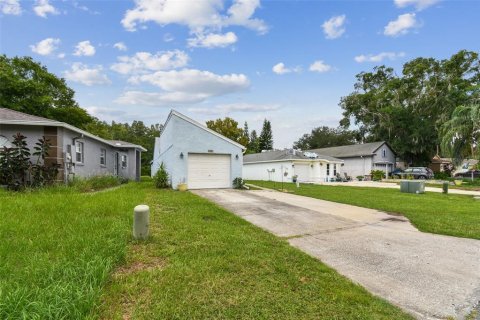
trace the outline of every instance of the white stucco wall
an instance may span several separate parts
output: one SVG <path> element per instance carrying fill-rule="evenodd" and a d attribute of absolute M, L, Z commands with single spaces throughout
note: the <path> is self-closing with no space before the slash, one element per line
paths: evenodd
<path fill-rule="evenodd" d="M 292 182 L 293 175 L 298 175 L 298 182 L 324 182 L 331 178 L 335 178 L 334 171 L 334 165 L 336 165 L 336 171 L 343 176 L 343 168 L 340 163 L 330 163 L 326 161 L 300 161 L 288 160 L 286 161 L 258 162 L 259 163 L 245 163 L 243 166 L 243 178 L 246 180 L 261 180 L 281 182 L 283 176 L 283 182 Z M 330 167 L 328 178 L 327 175 L 327 163 Z M 275 172 L 269 172 L 266 170 L 272 170 L 273 168 Z"/>
<path fill-rule="evenodd" d="M 358 176 L 362 176 L 370 174 L 370 173 L 372 169 L 372 157 L 357 157 L 353 158 L 343 158 L 344 162 L 344 167 L 341 169 L 354 179 Z"/>
<path fill-rule="evenodd" d="M 160 165 L 163 162 L 169 175 L 172 187 L 176 189 L 179 183 L 188 183 L 188 157 L 189 153 L 211 154 L 228 154 L 231 158 L 231 170 L 230 175 L 231 179 L 230 186 L 236 177 L 242 177 L 243 153 L 242 148 L 231 143 L 173 114 L 164 128 L 160 137 L 156 140 L 156 144 L 154 152 L 154 160 L 152 164 L 152 176 L 157 172 Z M 182 152 L 183 158 L 179 157 Z"/>

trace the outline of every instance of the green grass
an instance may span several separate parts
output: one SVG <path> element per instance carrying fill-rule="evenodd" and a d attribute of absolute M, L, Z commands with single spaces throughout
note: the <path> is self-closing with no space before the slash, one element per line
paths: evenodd
<path fill-rule="evenodd" d="M 0 319 L 80 319 L 89 313 L 99 298 L 102 287 L 107 280 L 112 269 L 124 258 L 131 224 L 130 219 L 132 207 L 144 200 L 146 192 L 145 186 L 132 183 L 111 191 L 107 191 L 95 194 L 81 193 L 72 188 L 60 187 L 22 193 L 0 192 Z"/>
<path fill-rule="evenodd" d="M 303 184 L 298 188 L 292 183 L 284 183 L 283 188 L 296 194 L 325 200 L 348 204 L 404 215 L 421 231 L 467 238 L 480 239 L 480 201 L 468 196 L 427 192 L 421 195 L 402 193 L 397 189 L 321 185 Z M 265 181 L 249 181 L 247 182 L 263 187 L 280 189 L 282 184 Z"/>
<path fill-rule="evenodd" d="M 56 188 L 26 193 L 0 192 L 0 319 L 265 319 L 410 319 L 403 312 L 349 281 L 317 260 L 288 245 L 287 240 L 279 239 L 205 200 L 190 193 L 154 189 L 151 182 L 129 184 L 99 193 L 81 193 L 71 188 Z M 148 203 L 151 208 L 151 239 L 146 242 L 132 242 L 130 237 L 132 208 L 138 203 Z"/>

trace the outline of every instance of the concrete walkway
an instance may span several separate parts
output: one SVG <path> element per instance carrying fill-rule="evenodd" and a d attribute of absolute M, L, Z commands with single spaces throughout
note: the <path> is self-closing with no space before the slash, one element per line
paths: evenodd
<path fill-rule="evenodd" d="M 320 182 L 315 184 L 335 186 L 341 186 L 362 187 L 386 188 L 400 189 L 400 186 L 395 183 L 384 182 L 368 181 L 353 181 L 349 182 Z M 480 191 L 467 190 L 455 189 L 449 188 L 449 193 L 454 194 L 469 195 L 476 196 L 480 196 Z M 440 184 L 439 187 L 425 187 L 425 191 L 430 192 L 435 192 L 442 193 L 442 187 Z"/>
<path fill-rule="evenodd" d="M 314 256 L 355 282 L 359 283 L 373 293 L 395 304 L 420 319 L 444 319 L 449 316 L 460 319 L 477 307 L 480 300 L 480 241 L 423 233 L 414 228 L 406 218 L 368 209 L 284 193 L 263 190 L 255 191 L 225 190 L 198 190 L 193 192 L 214 202 L 252 223 L 278 236 L 288 238 L 289 243 L 310 255 Z"/>

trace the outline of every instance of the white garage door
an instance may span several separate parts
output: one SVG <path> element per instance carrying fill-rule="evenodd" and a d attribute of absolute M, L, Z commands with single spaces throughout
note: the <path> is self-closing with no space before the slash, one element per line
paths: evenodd
<path fill-rule="evenodd" d="M 231 155 L 207 154 L 188 154 L 188 188 L 192 189 L 213 188 L 229 188 L 231 185 L 230 177 L 231 159 Z"/>
<path fill-rule="evenodd" d="M 311 173 L 312 169 L 309 164 L 295 164 L 294 171 L 296 176 L 297 174 L 298 178 L 298 181 L 302 182 L 306 182 L 311 181 Z"/>

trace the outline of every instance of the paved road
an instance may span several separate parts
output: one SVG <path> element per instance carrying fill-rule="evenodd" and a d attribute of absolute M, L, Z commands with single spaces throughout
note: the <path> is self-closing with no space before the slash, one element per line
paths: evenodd
<path fill-rule="evenodd" d="M 349 182 L 320 182 L 315 184 L 335 186 L 342 186 L 363 187 L 386 188 L 400 189 L 400 186 L 394 183 L 385 182 L 367 181 L 353 181 Z M 469 195 L 476 196 L 480 196 L 480 191 L 468 190 L 454 189 L 450 188 L 448 193 L 454 194 Z M 438 187 L 425 187 L 425 192 L 434 192 L 441 193 L 442 189 L 441 185 Z"/>
<path fill-rule="evenodd" d="M 365 287 L 373 293 L 390 301 L 420 319 L 444 319 L 448 316 L 461 319 L 473 309 L 480 302 L 480 241 L 423 233 L 414 228 L 406 218 L 368 209 L 284 193 L 264 190 L 254 191 L 224 190 L 198 190 L 193 192 L 218 204 L 248 221 L 280 237 L 287 237 L 290 244 L 330 265 L 342 274 Z"/>

